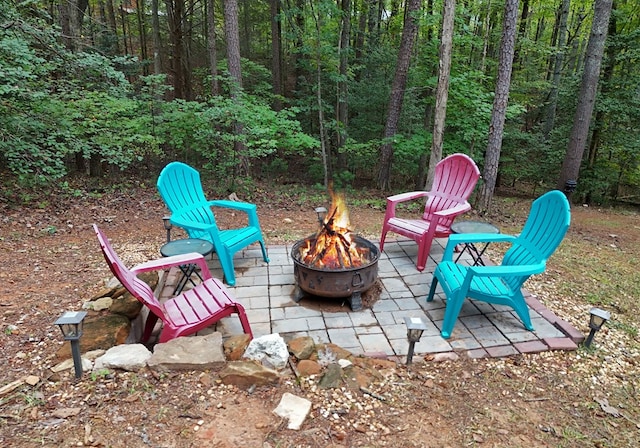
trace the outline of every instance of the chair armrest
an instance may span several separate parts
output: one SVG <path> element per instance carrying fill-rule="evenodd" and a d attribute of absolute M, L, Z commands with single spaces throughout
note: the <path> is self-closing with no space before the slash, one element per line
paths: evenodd
<path fill-rule="evenodd" d="M 423 191 L 414 191 L 412 192 L 407 192 L 387 197 L 387 203 L 391 202 L 394 203 L 398 203 L 425 197 L 429 196 L 429 192 Z"/>
<path fill-rule="evenodd" d="M 456 246 L 460 244 L 477 243 L 508 242 L 510 243 L 516 240 L 516 236 L 505 234 L 497 234 L 479 233 L 473 234 L 470 233 L 466 234 L 450 234 L 443 256 L 442 261 L 453 261 L 453 253 Z"/>
<path fill-rule="evenodd" d="M 471 275 L 481 277 L 517 277 L 538 274 L 544 272 L 546 265 L 547 264 L 544 262 L 534 264 L 513 266 L 514 265 L 504 266 L 478 266 L 468 267 L 472 274 L 467 273 L 467 275 Z"/>
<path fill-rule="evenodd" d="M 386 222 L 391 218 L 395 217 L 395 208 L 397 204 L 408 201 L 427 197 L 430 192 L 422 191 L 413 191 L 399 194 L 387 197 L 387 201 L 384 221 Z"/>
<path fill-rule="evenodd" d="M 202 277 L 205 280 L 212 278 L 204 256 L 195 252 L 185 254 L 166 257 L 148 261 L 135 266 L 130 271 L 136 275 L 140 273 L 166 269 L 176 266 L 191 264 L 196 264 L 200 268 Z"/>
<path fill-rule="evenodd" d="M 213 200 L 208 202 L 208 206 L 227 208 L 238 210 L 247 213 L 257 210 L 257 205 L 251 203 L 241 202 L 226 200 Z"/>
<path fill-rule="evenodd" d="M 201 223 L 194 221 L 182 218 L 181 215 L 177 215 L 173 214 L 170 219 L 171 224 L 186 229 L 192 229 L 200 231 L 208 231 L 211 229 L 215 229 L 215 226 L 212 224 Z"/>
<path fill-rule="evenodd" d="M 231 209 L 240 211 L 246 213 L 248 218 L 248 225 L 254 227 L 259 228 L 259 222 L 257 214 L 257 206 L 251 203 L 241 202 L 226 200 L 213 200 L 208 202 L 208 205 L 212 207 L 218 207 Z"/>
<path fill-rule="evenodd" d="M 471 205 L 466 201 L 448 209 L 435 212 L 433 214 L 439 217 L 445 217 L 443 218 L 449 217 L 456 216 L 465 212 L 471 209 Z"/>

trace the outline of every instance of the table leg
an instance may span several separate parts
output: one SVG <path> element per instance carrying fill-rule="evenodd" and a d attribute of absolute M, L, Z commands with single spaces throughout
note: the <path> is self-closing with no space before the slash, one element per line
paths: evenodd
<path fill-rule="evenodd" d="M 473 261 L 472 266 L 484 266 L 484 263 L 482 259 L 482 256 L 486 250 L 490 243 L 485 244 L 483 248 L 479 249 L 472 243 L 464 243 L 464 247 L 459 253 L 455 260 L 456 264 L 460 258 L 465 251 L 469 252 Z"/>
<path fill-rule="evenodd" d="M 192 285 L 195 286 L 197 285 L 191 277 L 195 273 L 202 283 L 203 280 L 199 272 L 197 272 L 197 264 L 189 264 L 187 265 L 180 265 L 179 268 L 182 273 L 181 277 L 177 283 L 173 293 L 174 296 L 179 295 L 183 290 L 186 286 L 189 281 L 191 281 Z"/>

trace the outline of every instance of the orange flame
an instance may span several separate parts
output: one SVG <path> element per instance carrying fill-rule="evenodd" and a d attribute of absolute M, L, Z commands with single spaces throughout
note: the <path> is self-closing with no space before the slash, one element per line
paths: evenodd
<path fill-rule="evenodd" d="M 335 193 L 329 189 L 332 200 L 331 206 L 324 220 L 320 229 L 315 236 L 307 239 L 306 244 L 300 247 L 300 259 L 305 265 L 325 269 L 340 269 L 358 267 L 368 262 L 368 249 L 358 247 L 353 241 L 350 225 L 348 209 L 343 194 Z"/>

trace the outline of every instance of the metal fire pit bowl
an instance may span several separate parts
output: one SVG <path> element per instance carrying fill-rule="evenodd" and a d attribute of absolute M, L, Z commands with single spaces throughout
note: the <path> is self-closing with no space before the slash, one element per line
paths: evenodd
<path fill-rule="evenodd" d="M 291 255 L 294 265 L 294 274 L 297 286 L 301 291 L 298 291 L 294 299 L 297 303 L 304 295 L 302 291 L 315 296 L 331 298 L 347 298 L 353 311 L 362 309 L 361 293 L 368 290 L 376 281 L 378 272 L 379 249 L 373 243 L 359 236 L 354 236 L 354 243 L 359 247 L 369 248 L 370 254 L 370 262 L 366 265 L 354 268 L 336 269 L 322 269 L 308 266 L 300 261 L 300 248 L 308 239 L 300 240 L 293 245 Z"/>

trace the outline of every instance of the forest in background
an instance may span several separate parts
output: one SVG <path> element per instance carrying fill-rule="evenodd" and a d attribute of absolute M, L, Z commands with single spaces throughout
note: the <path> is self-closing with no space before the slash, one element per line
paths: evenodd
<path fill-rule="evenodd" d="M 257 178 L 269 181 L 323 183 L 330 177 L 338 186 L 378 187 L 381 164 L 389 163 L 389 189 L 424 188 L 431 149 L 441 40 L 443 1 L 355 0 L 165 0 L 26 0 L 0 0 L 0 170 L 13 172 L 21 186 L 37 186 L 84 173 L 97 177 L 134 168 L 156 171 L 167 161 L 178 159 L 199 167 L 224 191 Z M 498 185 L 556 186 L 574 122 L 594 10 L 593 0 L 522 0 L 518 4 L 515 46 L 497 180 Z M 640 68 L 640 5 L 634 0 L 613 2 L 592 118 L 575 195 L 584 202 L 638 201 L 640 186 Z M 488 0 L 456 3 L 442 153 L 466 152 L 482 167 L 487 146 L 498 70 L 505 2 Z M 389 136 L 387 124 L 408 19 L 417 24 L 395 129 Z M 393 147 L 390 161 L 381 160 L 384 145 Z"/>

